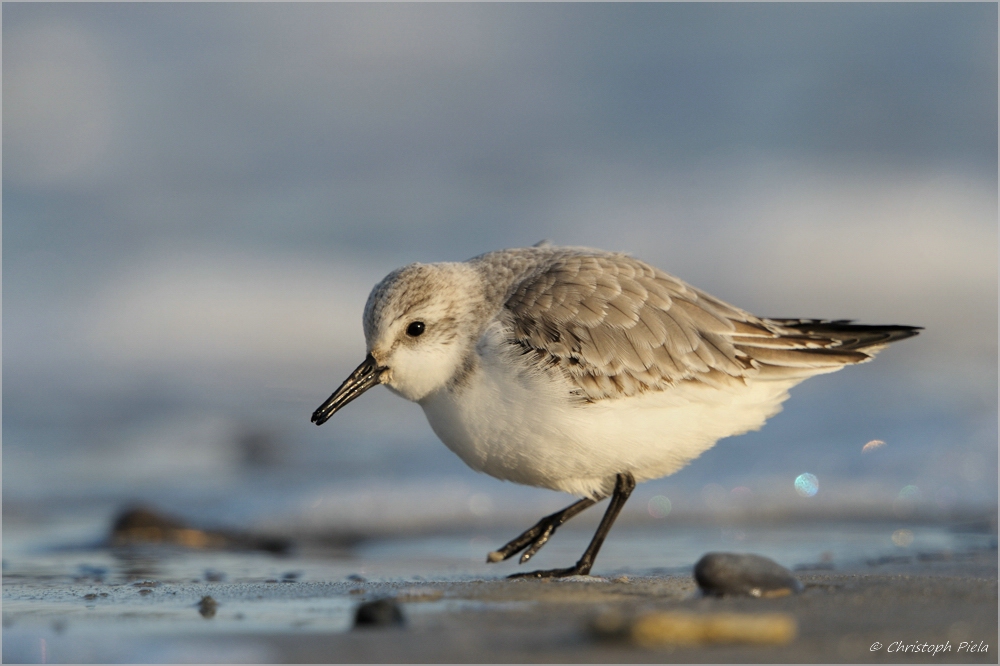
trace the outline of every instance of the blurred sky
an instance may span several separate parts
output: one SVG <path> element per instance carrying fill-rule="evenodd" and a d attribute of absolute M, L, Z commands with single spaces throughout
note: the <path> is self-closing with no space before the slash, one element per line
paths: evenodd
<path fill-rule="evenodd" d="M 413 261 L 462 260 L 486 251 L 541 241 L 628 251 L 726 300 L 761 315 L 842 318 L 926 326 L 923 335 L 887 350 L 875 363 L 804 384 L 794 420 L 708 455 L 702 468 L 764 472 L 770 454 L 850 458 L 837 473 L 861 476 L 860 446 L 877 435 L 888 441 L 884 466 L 931 489 L 996 499 L 997 303 L 997 5 L 989 3 L 787 4 L 4 4 L 3 8 L 4 494 L 37 492 L 43 478 L 105 483 L 108 475 L 124 474 L 137 494 L 146 480 L 228 468 L 234 446 L 252 462 L 257 441 L 300 459 L 325 455 L 338 468 L 378 468 L 376 451 L 403 452 L 411 473 L 439 468 L 465 473 L 434 438 L 417 407 L 376 390 L 320 430 L 308 423 L 309 414 L 364 356 L 360 314 L 370 287 L 391 269 Z M 102 470 L 83 472 L 87 460 L 101 460 Z"/>

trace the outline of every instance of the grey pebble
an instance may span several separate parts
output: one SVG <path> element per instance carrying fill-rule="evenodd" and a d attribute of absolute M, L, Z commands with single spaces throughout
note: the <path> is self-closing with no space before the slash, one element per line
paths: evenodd
<path fill-rule="evenodd" d="M 355 627 L 400 626 L 404 624 L 404 617 L 400 605 L 394 600 L 387 598 L 383 598 L 359 604 L 355 614 Z"/>
<path fill-rule="evenodd" d="M 198 602 L 198 608 L 199 612 L 204 618 L 209 619 L 215 616 L 219 603 L 210 596 L 205 596 Z"/>
<path fill-rule="evenodd" d="M 707 553 L 694 566 L 694 578 L 704 594 L 713 596 L 732 595 L 743 595 L 757 597 L 775 597 L 800 592 L 803 587 L 790 571 L 768 558 L 753 554 L 719 553 Z"/>

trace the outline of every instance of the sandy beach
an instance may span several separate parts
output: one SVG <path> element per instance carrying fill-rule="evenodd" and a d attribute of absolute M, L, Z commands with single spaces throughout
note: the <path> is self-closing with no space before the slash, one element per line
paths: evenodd
<path fill-rule="evenodd" d="M 507 580 L 484 566 L 452 557 L 427 555 L 438 541 L 397 543 L 389 556 L 374 548 L 347 556 L 305 551 L 285 557 L 261 552 L 212 552 L 187 549 L 110 549 L 53 551 L 28 557 L 5 555 L 3 586 L 4 661 L 9 663 L 106 662 L 376 663 L 541 662 L 958 662 L 995 663 L 997 659 L 997 556 L 995 535 L 986 534 L 964 550 L 904 550 L 863 561 L 802 563 L 795 574 L 804 585 L 802 593 L 778 598 L 703 597 L 686 566 L 639 570 L 622 566 L 612 548 L 606 567 L 596 567 L 597 576 L 547 581 Z M 784 644 L 757 645 L 743 641 L 644 645 L 625 634 L 606 631 L 608 617 L 628 622 L 665 612 L 689 613 L 700 619 L 735 613 L 740 617 L 782 616 L 791 619 L 796 635 Z M 404 619 L 402 626 L 354 627 L 355 612 L 360 605 L 379 598 L 396 601 Z M 624 529 L 618 536 L 619 552 L 642 550 L 637 534 Z"/>
<path fill-rule="evenodd" d="M 693 598 L 696 586 L 684 576 L 640 578 L 626 582 L 594 583 L 515 583 L 500 581 L 434 586 L 455 603 L 453 612 L 413 612 L 411 626 L 406 630 L 354 631 L 336 635 L 270 636 L 258 638 L 283 661 L 300 662 L 547 662 L 560 663 L 709 662 L 905 662 L 929 660 L 991 663 L 996 661 L 997 590 L 995 573 L 984 566 L 981 577 L 937 575 L 930 573 L 804 575 L 807 591 L 800 596 L 779 600 Z M 800 637 L 784 647 L 729 645 L 647 648 L 598 637 L 591 627 L 595 617 L 609 609 L 642 610 L 686 609 L 701 614 L 731 611 L 754 614 L 784 612 L 797 619 Z M 951 643 L 951 650 L 934 655 L 903 652 L 907 645 Z M 990 645 L 987 652 L 968 653 L 973 638 Z"/>

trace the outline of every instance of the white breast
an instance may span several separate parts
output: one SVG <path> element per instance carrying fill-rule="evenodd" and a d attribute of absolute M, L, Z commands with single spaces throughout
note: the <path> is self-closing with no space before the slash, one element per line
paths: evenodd
<path fill-rule="evenodd" d="M 587 496 L 610 494 L 616 473 L 631 472 L 639 482 L 672 474 L 713 445 L 718 439 L 760 428 L 767 418 L 778 412 L 790 388 L 802 380 L 764 381 L 722 389 L 695 382 L 684 382 L 669 390 L 589 403 L 571 403 L 568 384 L 552 375 L 525 367 L 524 359 L 499 343 L 501 335 L 488 332 L 477 348 L 477 366 L 460 387 L 438 391 L 420 402 L 432 427 L 443 442 L 474 469 L 505 480 Z"/>

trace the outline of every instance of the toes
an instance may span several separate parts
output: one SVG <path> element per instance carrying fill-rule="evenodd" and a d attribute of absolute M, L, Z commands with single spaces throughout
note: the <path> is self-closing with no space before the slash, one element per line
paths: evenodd
<path fill-rule="evenodd" d="M 517 579 L 521 578 L 534 579 L 557 578 L 583 574 L 588 573 L 579 567 L 572 567 L 564 569 L 540 570 L 531 572 L 519 573 L 508 576 L 508 579 Z"/>
<path fill-rule="evenodd" d="M 520 563 L 522 564 L 526 562 L 545 545 L 553 533 L 555 528 L 550 525 L 538 536 L 520 558 Z"/>
<path fill-rule="evenodd" d="M 552 523 L 546 524 L 539 523 L 499 549 L 491 552 L 487 556 L 487 563 L 495 563 L 509 558 L 531 545 L 530 554 L 521 558 L 522 563 L 531 557 L 551 536 L 557 525 Z M 537 548 L 533 545 L 538 543 Z"/>

